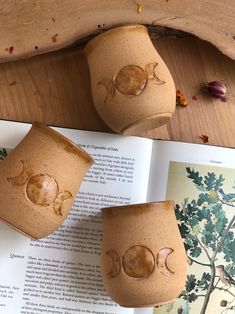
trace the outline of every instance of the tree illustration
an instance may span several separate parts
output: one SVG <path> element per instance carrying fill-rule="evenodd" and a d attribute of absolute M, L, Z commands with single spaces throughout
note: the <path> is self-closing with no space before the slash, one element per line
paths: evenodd
<path fill-rule="evenodd" d="M 5 148 L 0 148 L 0 160 L 2 160 L 7 156 L 7 152 Z"/>
<path fill-rule="evenodd" d="M 203 303 L 200 314 L 205 314 L 212 293 L 216 290 L 223 290 L 229 295 L 233 297 L 233 301 L 221 300 L 220 305 L 223 309 L 235 309 L 232 304 L 235 300 L 235 294 L 232 290 L 235 286 L 235 282 L 232 277 L 235 276 L 235 238 L 232 230 L 235 226 L 235 215 L 229 220 L 224 209 L 225 206 L 235 207 L 235 193 L 225 193 L 223 186 L 225 180 L 221 174 L 217 176 L 212 172 L 208 172 L 206 176 L 201 176 L 199 172 L 186 166 L 187 176 L 194 184 L 198 192 L 198 198 L 189 200 L 187 197 L 180 206 L 178 203 L 175 208 L 181 234 L 184 240 L 185 247 L 188 257 L 189 264 L 195 263 L 204 268 L 200 279 L 193 274 L 188 275 L 185 288 L 180 297 L 191 303 L 199 298 L 203 297 Z M 215 275 L 221 271 L 227 281 L 221 281 L 221 276 Z M 202 256 L 206 256 L 207 262 L 202 261 Z M 223 260 L 223 266 L 218 260 Z M 235 185 L 231 188 L 235 189 Z M 227 282 L 226 287 L 223 286 Z"/>

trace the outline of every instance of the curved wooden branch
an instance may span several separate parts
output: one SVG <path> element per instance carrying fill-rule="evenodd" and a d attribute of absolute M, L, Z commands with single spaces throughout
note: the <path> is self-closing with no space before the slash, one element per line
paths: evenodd
<path fill-rule="evenodd" d="M 221 290 L 228 293 L 232 296 L 235 297 L 235 294 L 230 291 L 227 289 L 221 288 L 223 287 L 219 288 L 221 287 L 215 287 L 215 289 L 220 290 Z"/>
<path fill-rule="evenodd" d="M 235 12 L 234 0 L 228 0 L 221 2 L 210 0 L 206 1 L 182 0 L 171 1 L 159 0 L 152 1 L 146 0 L 141 0 L 141 12 L 138 11 L 135 1 L 127 0 L 115 0 L 111 1 L 105 0 L 98 1 L 92 0 L 85 1 L 77 0 L 64 1 L 60 0 L 27 0 L 23 1 L 19 0 L 0 0 L 0 40 L 1 44 L 0 57 L 0 62 L 29 57 L 41 53 L 52 51 L 65 47 L 91 34 L 96 34 L 102 29 L 106 29 L 125 24 L 133 24 L 133 23 L 164 26 L 194 34 L 202 39 L 212 43 L 225 54 L 235 59 L 235 32 L 234 28 Z"/>
<path fill-rule="evenodd" d="M 195 263 L 200 265 L 203 266 L 211 267 L 211 264 L 204 263 L 194 259 L 188 256 L 189 259 Z"/>

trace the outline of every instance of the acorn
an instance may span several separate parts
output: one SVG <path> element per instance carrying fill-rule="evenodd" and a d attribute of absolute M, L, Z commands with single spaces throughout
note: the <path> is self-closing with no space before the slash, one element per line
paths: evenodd
<path fill-rule="evenodd" d="M 177 314 L 183 314 L 183 309 L 181 305 L 177 310 Z"/>
<path fill-rule="evenodd" d="M 225 300 L 221 300 L 220 305 L 222 307 L 226 307 L 227 305 L 227 301 Z"/>

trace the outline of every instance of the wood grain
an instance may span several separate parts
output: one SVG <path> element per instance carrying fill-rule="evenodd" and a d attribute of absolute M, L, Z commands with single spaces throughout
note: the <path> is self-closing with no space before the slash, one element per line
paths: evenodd
<path fill-rule="evenodd" d="M 49 0 L 0 0 L 0 61 L 14 60 L 62 48 L 92 33 L 119 25 L 134 23 L 166 26 L 192 33 L 203 39 L 212 43 L 220 49 L 225 54 L 235 59 L 235 11 L 234 0 L 153 0 L 140 0 L 142 10 L 140 14 L 137 11 L 138 5 L 138 1 L 132 0 L 85 0 Z"/>
<path fill-rule="evenodd" d="M 184 93 L 189 103 L 188 107 L 177 107 L 170 124 L 140 135 L 145 137 L 202 143 L 200 135 L 205 134 L 209 136 L 209 144 L 235 147 L 235 62 L 222 54 L 213 46 L 192 36 L 181 38 L 166 38 L 154 39 L 154 44 L 171 71 L 177 88 Z M 111 132 L 99 117 L 96 112 L 93 105 L 90 86 L 88 66 L 82 48 L 76 46 L 55 52 L 34 57 L 30 59 L 0 64 L 0 118 L 21 121 L 39 121 L 51 125 L 56 125 L 81 129 Z M 210 97 L 202 90 L 200 84 L 219 79 L 227 84 L 229 96 L 229 100 L 225 103 Z M 192 100 L 193 96 L 197 96 L 197 100 Z"/>

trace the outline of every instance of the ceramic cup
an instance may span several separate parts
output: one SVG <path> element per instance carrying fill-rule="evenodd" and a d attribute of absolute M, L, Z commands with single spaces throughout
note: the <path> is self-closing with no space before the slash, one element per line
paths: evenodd
<path fill-rule="evenodd" d="M 187 265 L 186 255 L 182 239 L 179 231 L 175 214 L 173 201 L 166 201 L 162 202 L 150 203 L 107 208 L 102 209 L 103 217 L 103 238 L 101 254 L 101 265 L 103 281 L 107 291 L 113 300 L 122 306 L 127 307 L 145 307 L 165 304 L 174 300 L 181 292 L 185 284 Z"/>
<path fill-rule="evenodd" d="M 10 153 L 5 159 L 0 162 L 0 219 L 27 236 L 33 239 L 41 238 L 50 234 L 62 224 L 72 206 L 80 185 L 88 169 L 91 165 L 93 160 L 86 152 L 66 138 L 50 128 L 44 125 L 35 122 L 25 138 Z"/>
<path fill-rule="evenodd" d="M 115 28 L 107 31 L 99 35 L 93 39 L 86 45 L 85 50 L 88 62 L 90 73 L 92 93 L 95 107 L 100 116 L 109 127 L 118 133 L 134 135 L 140 132 L 158 127 L 168 122 L 174 112 L 176 100 L 176 93 L 174 83 L 171 75 L 167 67 L 153 45 L 149 36 L 147 28 L 141 25 L 128 25 Z"/>

